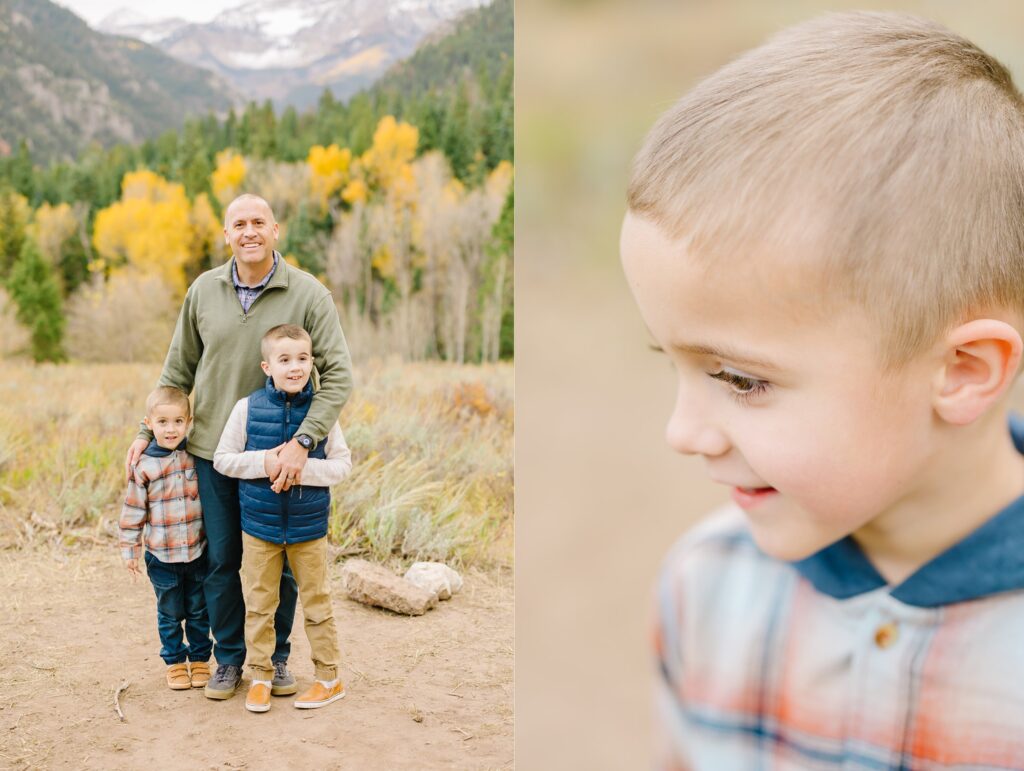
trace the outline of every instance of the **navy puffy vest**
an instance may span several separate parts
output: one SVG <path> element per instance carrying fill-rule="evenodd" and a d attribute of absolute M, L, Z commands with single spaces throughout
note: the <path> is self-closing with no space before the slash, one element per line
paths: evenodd
<path fill-rule="evenodd" d="M 291 487 L 287 492 L 274 493 L 269 478 L 238 480 L 242 530 L 253 537 L 276 543 L 297 543 L 324 537 L 327 532 L 330 504 L 330 488 L 299 485 Z M 307 414 L 313 396 L 311 380 L 301 392 L 286 399 L 287 394 L 274 388 L 272 379 L 268 377 L 265 387 L 249 395 L 245 451 L 271 449 L 291 439 Z M 309 458 L 326 458 L 326 440 L 322 440 L 309 453 Z"/>

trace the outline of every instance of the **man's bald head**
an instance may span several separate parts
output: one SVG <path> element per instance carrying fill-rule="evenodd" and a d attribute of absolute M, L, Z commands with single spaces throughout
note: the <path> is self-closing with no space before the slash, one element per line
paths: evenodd
<path fill-rule="evenodd" d="M 272 223 L 276 222 L 270 204 L 263 198 L 254 194 L 248 193 L 243 193 L 231 201 L 225 209 L 224 214 L 224 227 L 228 229 L 233 210 L 242 204 L 256 204 L 264 206 L 269 214 L 269 221 Z"/>

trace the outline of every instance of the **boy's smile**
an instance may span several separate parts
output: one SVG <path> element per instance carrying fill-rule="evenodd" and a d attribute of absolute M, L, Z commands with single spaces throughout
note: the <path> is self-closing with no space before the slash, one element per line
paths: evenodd
<path fill-rule="evenodd" d="M 656 224 L 628 213 L 622 229 L 622 259 L 629 283 L 652 336 L 671 361 L 678 376 L 677 400 L 666 429 L 667 442 L 680 453 L 703 455 L 711 479 L 731 488 L 733 500 L 746 511 L 755 539 L 764 551 L 781 559 L 798 560 L 862 528 L 896 527 L 903 509 L 925 504 L 918 497 L 928 475 L 936 473 L 929 461 L 934 448 L 931 402 L 934 360 L 925 357 L 887 375 L 879 364 L 877 330 L 862 311 L 845 303 L 831 302 L 802 275 L 811 273 L 799 259 L 766 259 L 751 255 L 713 261 L 687 254 L 684 243 L 668 238 Z"/>
<path fill-rule="evenodd" d="M 269 360 L 261 363 L 264 373 L 272 377 L 275 388 L 289 394 L 296 394 L 302 391 L 309 379 L 313 364 L 313 360 L 308 340 L 284 337 L 274 340 L 271 344 Z"/>

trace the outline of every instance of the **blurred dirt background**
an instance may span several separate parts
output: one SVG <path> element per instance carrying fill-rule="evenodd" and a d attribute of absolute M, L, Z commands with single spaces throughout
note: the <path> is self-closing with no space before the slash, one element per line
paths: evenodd
<path fill-rule="evenodd" d="M 650 724 L 647 625 L 651 582 L 666 547 L 694 520 L 728 495 L 705 480 L 699 460 L 673 456 L 661 438 L 673 397 L 673 377 L 664 359 L 647 351 L 647 337 L 620 273 L 617 250 L 628 164 L 654 119 L 696 81 L 778 29 L 828 10 L 860 8 L 914 12 L 939 20 L 988 49 L 1024 80 L 1024 5 L 1007 0 L 964 4 L 952 2 L 678 2 L 643 0 L 605 2 L 521 0 L 516 4 L 517 301 L 516 766 L 523 769 L 636 769 L 649 767 Z"/>

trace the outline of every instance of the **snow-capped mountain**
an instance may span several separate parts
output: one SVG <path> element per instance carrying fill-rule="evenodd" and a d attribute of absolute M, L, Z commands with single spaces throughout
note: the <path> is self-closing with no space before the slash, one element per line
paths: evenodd
<path fill-rule="evenodd" d="M 341 99 L 376 80 L 394 62 L 408 57 L 424 38 L 461 13 L 484 4 L 487 0 L 250 0 L 219 14 L 207 24 L 183 23 L 177 19 L 145 22 L 135 11 L 114 12 L 100 23 L 102 31 L 144 39 L 180 60 L 216 71 L 231 83 L 248 99 L 271 99 L 279 105 L 292 104 L 302 108 L 313 103 L 327 86 Z"/>
<path fill-rule="evenodd" d="M 180 18 L 168 18 L 154 19 L 134 9 L 126 8 L 121 8 L 109 14 L 100 21 L 96 27 L 99 31 L 138 39 L 155 46 L 182 27 L 187 26 L 189 22 Z"/>

